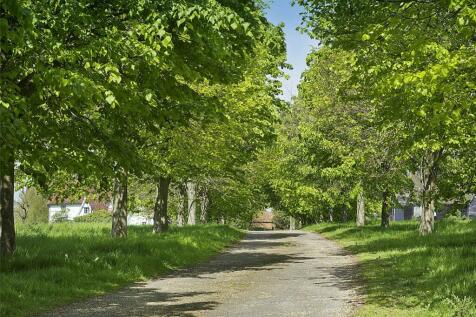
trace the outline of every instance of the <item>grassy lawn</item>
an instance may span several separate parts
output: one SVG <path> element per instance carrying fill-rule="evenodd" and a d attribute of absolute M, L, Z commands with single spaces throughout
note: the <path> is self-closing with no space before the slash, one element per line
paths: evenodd
<path fill-rule="evenodd" d="M 436 233 L 426 237 L 419 236 L 417 222 L 406 222 L 392 223 L 391 228 L 387 230 L 380 229 L 379 225 L 369 225 L 363 228 L 357 228 L 352 224 L 322 224 L 306 227 L 307 230 L 321 233 L 325 236 L 336 241 L 358 256 L 361 261 L 361 268 L 365 297 L 365 305 L 357 312 L 357 316 L 421 317 L 428 316 L 476 317 L 476 221 L 445 220 L 436 224 Z"/>
<path fill-rule="evenodd" d="M 152 227 L 130 227 L 128 239 L 113 240 L 110 236 L 110 224 L 74 223 L 48 225 L 18 226 L 18 248 L 15 257 L 1 263 L 0 272 L 0 316 L 24 316 L 46 311 L 53 307 L 83 298 L 101 294 L 118 288 L 134 281 L 143 280 L 171 270 L 192 265 L 205 260 L 241 238 L 242 232 L 225 226 L 197 226 L 172 229 L 168 234 L 152 235 Z"/>

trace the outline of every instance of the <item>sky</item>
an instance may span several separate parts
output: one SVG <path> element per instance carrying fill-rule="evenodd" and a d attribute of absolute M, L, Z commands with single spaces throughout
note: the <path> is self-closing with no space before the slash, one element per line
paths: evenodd
<path fill-rule="evenodd" d="M 267 17 L 274 25 L 282 22 L 286 25 L 284 29 L 286 39 L 288 59 L 288 63 L 292 65 L 293 69 L 287 72 L 291 77 L 287 80 L 283 80 L 283 98 L 288 101 L 290 101 L 292 96 L 297 95 L 297 87 L 299 83 L 301 74 L 306 69 L 306 57 L 313 46 L 317 46 L 317 41 L 313 40 L 308 36 L 297 31 L 296 28 L 300 25 L 301 21 L 300 13 L 303 9 L 297 5 L 291 6 L 291 0 L 270 0 L 270 7 L 267 11 Z"/>

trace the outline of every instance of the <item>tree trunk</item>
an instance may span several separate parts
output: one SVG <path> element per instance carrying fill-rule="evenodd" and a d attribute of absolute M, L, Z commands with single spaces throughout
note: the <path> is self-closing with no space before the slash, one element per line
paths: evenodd
<path fill-rule="evenodd" d="M 177 226 L 182 227 L 184 226 L 185 220 L 185 211 L 187 210 L 186 187 L 185 185 L 181 184 L 178 187 L 178 195 L 177 216 Z"/>
<path fill-rule="evenodd" d="M 381 227 L 384 228 L 388 228 L 390 224 L 390 214 L 388 208 L 389 208 L 388 203 L 388 194 L 385 190 L 382 194 L 382 201 L 381 220 Z"/>
<path fill-rule="evenodd" d="M 296 230 L 296 221 L 294 217 L 290 216 L 289 219 L 289 224 L 290 222 L 289 229 L 290 230 Z"/>
<path fill-rule="evenodd" d="M 329 210 L 329 222 L 331 222 L 332 224 L 333 220 L 333 210 L 331 210 L 333 209 Z"/>
<path fill-rule="evenodd" d="M 113 199 L 113 203 L 112 226 L 112 237 L 123 237 L 127 236 L 127 199 L 128 195 L 127 190 L 127 175 L 121 175 L 114 178 Z"/>
<path fill-rule="evenodd" d="M 14 156 L 11 150 L 2 149 L 0 153 L 0 206 L 1 226 L 0 249 L 0 253 L 2 257 L 11 255 L 15 252 L 16 244 L 14 217 L 14 171 L 15 161 Z"/>
<path fill-rule="evenodd" d="M 196 223 L 196 214 L 195 193 L 196 187 L 195 183 L 189 182 L 187 184 L 188 208 L 188 224 L 191 225 L 195 225 Z"/>
<path fill-rule="evenodd" d="M 420 234 L 425 235 L 432 233 L 434 226 L 434 215 L 435 203 L 433 197 L 436 185 L 437 175 L 440 160 L 443 155 L 443 150 L 436 152 L 432 152 L 423 159 L 421 166 L 420 174 L 421 198 L 422 212 L 420 224 Z"/>
<path fill-rule="evenodd" d="M 360 191 L 357 197 L 357 204 L 356 221 L 356 225 L 359 227 L 364 226 L 365 222 L 365 203 L 364 198 L 363 191 Z"/>
<path fill-rule="evenodd" d="M 157 186 L 157 192 L 155 204 L 154 209 L 154 222 L 153 229 L 154 233 L 164 232 L 168 230 L 168 223 L 169 219 L 168 214 L 168 199 L 170 179 L 168 178 L 160 177 Z"/>
<path fill-rule="evenodd" d="M 207 223 L 207 214 L 209 203 L 208 192 L 206 188 L 203 188 L 200 197 L 200 207 L 201 211 L 200 216 L 200 222 L 203 224 Z"/>
<path fill-rule="evenodd" d="M 434 224 L 434 201 L 432 197 L 433 193 L 434 183 L 434 179 L 430 171 L 426 171 L 422 173 L 422 180 L 421 201 L 422 213 L 420 221 L 420 226 L 419 230 L 421 235 L 427 235 L 433 232 Z"/>
<path fill-rule="evenodd" d="M 431 198 L 427 200 L 423 199 L 422 202 L 422 213 L 420 225 L 420 234 L 425 235 L 432 233 L 434 226 L 434 202 Z"/>

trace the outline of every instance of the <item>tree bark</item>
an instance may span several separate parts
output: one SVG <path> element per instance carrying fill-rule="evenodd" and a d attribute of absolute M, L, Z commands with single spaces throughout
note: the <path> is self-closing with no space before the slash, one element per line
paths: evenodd
<path fill-rule="evenodd" d="M 127 189 L 127 175 L 123 174 L 123 175 L 118 176 L 114 179 L 113 198 L 113 203 L 112 226 L 112 233 L 111 231 L 113 237 L 123 237 L 127 236 L 127 200 L 128 196 Z"/>
<path fill-rule="evenodd" d="M 170 179 L 168 178 L 160 177 L 157 186 L 157 192 L 155 205 L 154 210 L 154 225 L 153 227 L 154 233 L 164 232 L 168 230 L 168 223 L 169 219 L 168 214 L 168 200 Z"/>
<path fill-rule="evenodd" d="M 14 218 L 14 174 L 15 160 L 13 152 L 8 152 L 11 150 L 2 149 L 0 153 L 0 207 L 1 225 L 0 248 L 0 253 L 2 257 L 13 255 L 16 247 L 16 242 Z"/>
<path fill-rule="evenodd" d="M 365 203 L 364 198 L 363 191 L 360 191 L 357 197 L 357 204 L 356 221 L 356 225 L 359 227 L 364 226 L 365 222 Z"/>
<path fill-rule="evenodd" d="M 440 160 L 443 155 L 443 150 L 435 152 L 432 152 L 425 157 L 423 159 L 421 166 L 420 175 L 421 197 L 422 212 L 419 231 L 421 235 L 428 235 L 434 230 L 434 215 L 435 203 L 433 198 L 436 185 L 437 175 Z"/>
<path fill-rule="evenodd" d="M 196 187 L 195 183 L 189 182 L 187 184 L 188 208 L 188 224 L 191 225 L 195 225 L 196 223 L 196 206 L 195 199 L 196 191 Z"/>
<path fill-rule="evenodd" d="M 200 216 L 200 222 L 203 224 L 207 223 L 207 214 L 209 203 L 208 192 L 206 188 L 203 188 L 201 192 L 200 199 L 200 207 L 201 211 Z"/>
<path fill-rule="evenodd" d="M 423 186 L 421 194 L 422 215 L 420 221 L 420 226 L 419 230 L 421 235 L 427 235 L 433 233 L 434 223 L 434 201 L 432 197 L 434 185 L 434 180 L 428 172 L 423 178 Z"/>
<path fill-rule="evenodd" d="M 178 195 L 177 216 L 177 226 L 182 227 L 184 226 L 185 220 L 185 211 L 187 210 L 186 187 L 185 185 L 181 184 L 178 187 Z"/>
<path fill-rule="evenodd" d="M 431 234 L 434 228 L 434 201 L 430 199 L 428 200 L 423 200 L 422 203 L 422 214 L 420 224 L 420 234 L 425 235 Z"/>
<path fill-rule="evenodd" d="M 333 210 L 331 210 L 333 209 L 329 210 L 329 216 L 328 214 L 329 218 L 329 222 L 331 222 L 332 224 L 333 220 Z"/>
<path fill-rule="evenodd" d="M 388 203 L 388 194 L 385 190 L 382 194 L 382 200 L 381 219 L 381 227 L 384 228 L 388 228 L 390 224 L 390 214 L 388 208 L 389 208 Z"/>

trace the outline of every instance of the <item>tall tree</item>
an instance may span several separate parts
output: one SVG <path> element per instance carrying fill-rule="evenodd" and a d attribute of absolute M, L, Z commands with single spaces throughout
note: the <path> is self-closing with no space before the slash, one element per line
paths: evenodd
<path fill-rule="evenodd" d="M 408 166 L 409 171 L 419 176 L 419 196 L 423 210 L 420 229 L 421 234 L 432 233 L 435 201 L 438 197 L 441 169 L 451 152 L 463 150 L 475 137 L 474 131 L 468 128 L 474 124 L 474 85 L 468 83 L 474 82 L 475 66 L 475 46 L 473 37 L 476 20 L 475 16 L 476 8 L 472 1 L 377 1 L 303 0 L 298 2 L 308 9 L 304 19 L 308 31 L 325 43 L 355 51 L 356 56 L 355 81 L 366 95 L 377 103 L 381 123 L 400 122 L 401 133 L 406 138 L 400 145 L 403 154 L 412 164 Z"/>

